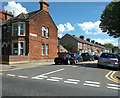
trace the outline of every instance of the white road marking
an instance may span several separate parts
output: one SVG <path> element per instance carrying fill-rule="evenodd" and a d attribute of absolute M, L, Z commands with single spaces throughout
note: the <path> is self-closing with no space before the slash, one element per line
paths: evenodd
<path fill-rule="evenodd" d="M 41 78 L 46 78 L 48 77 L 44 75 L 47 75 L 58 72 L 64 70 L 64 68 L 50 72 L 46 73 L 33 77 L 34 78 L 38 78 L 36 79 L 43 77 Z"/>
<path fill-rule="evenodd" d="M 101 87 L 99 85 L 91 84 L 84 83 L 84 85 L 90 86 L 99 87 Z"/>
<path fill-rule="evenodd" d="M 79 67 L 77 66 L 72 66 L 75 67 Z"/>
<path fill-rule="evenodd" d="M 107 88 L 112 89 L 120 90 L 120 88 L 116 87 L 113 87 L 107 86 Z"/>
<path fill-rule="evenodd" d="M 50 77 L 54 79 L 62 80 L 64 78 L 56 77 Z"/>
<path fill-rule="evenodd" d="M 32 77 L 32 79 L 40 80 L 44 79 L 42 78 Z"/>
<path fill-rule="evenodd" d="M 11 74 L 7 74 L 7 76 L 15 77 L 16 75 Z"/>
<path fill-rule="evenodd" d="M 17 76 L 20 78 L 29 78 L 26 76 Z"/>
<path fill-rule="evenodd" d="M 79 84 L 77 82 L 65 81 L 63 82 L 73 84 Z"/>
<path fill-rule="evenodd" d="M 71 79 L 66 79 L 69 81 L 79 82 L 81 80 Z"/>
<path fill-rule="evenodd" d="M 51 79 L 46 79 L 49 81 L 56 81 L 57 82 L 61 80 Z"/>
<path fill-rule="evenodd" d="M 99 82 L 89 81 L 84 81 L 87 83 L 99 84 L 101 84 Z"/>
<path fill-rule="evenodd" d="M 41 76 L 48 75 L 54 73 L 61 71 L 65 70 L 64 69 L 64 68 L 50 72 L 40 75 Z"/>
<path fill-rule="evenodd" d="M 108 84 L 106 85 L 111 86 L 120 87 L 120 85 L 112 84 Z"/>
<path fill-rule="evenodd" d="M 0 73 L 0 75 L 3 75 L 3 73 Z"/>

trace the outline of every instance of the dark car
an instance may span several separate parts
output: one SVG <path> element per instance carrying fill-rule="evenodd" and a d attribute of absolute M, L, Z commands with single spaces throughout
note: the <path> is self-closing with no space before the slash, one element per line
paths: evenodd
<path fill-rule="evenodd" d="M 68 54 L 61 54 L 63 55 L 59 55 L 59 57 L 55 58 L 54 61 L 56 65 L 59 64 L 70 64 L 75 63 L 75 59 Z"/>
<path fill-rule="evenodd" d="M 82 62 L 83 60 L 82 56 L 80 56 L 80 55 L 76 53 L 72 53 L 71 55 L 70 53 L 71 57 L 74 57 L 76 61 L 76 64 L 78 62 Z"/>
<path fill-rule="evenodd" d="M 82 57 L 84 61 L 88 61 L 89 60 L 90 61 L 94 61 L 94 57 L 91 53 L 87 52 L 89 53 L 82 53 Z"/>
<path fill-rule="evenodd" d="M 97 60 L 98 60 L 100 56 L 101 55 L 97 54 L 95 56 L 94 54 L 94 59 Z"/>

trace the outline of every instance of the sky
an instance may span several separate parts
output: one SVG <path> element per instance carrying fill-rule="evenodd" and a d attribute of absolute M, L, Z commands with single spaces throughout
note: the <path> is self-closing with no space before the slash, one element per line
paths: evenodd
<path fill-rule="evenodd" d="M 85 39 L 90 38 L 91 40 L 95 40 L 95 41 L 103 44 L 107 43 L 111 43 L 116 46 L 118 46 L 118 39 L 111 37 L 107 34 L 102 32 L 100 28 L 99 29 L 100 19 L 101 15 L 105 8 L 109 3 L 110 2 L 48 2 L 50 6 L 49 7 L 49 12 L 55 23 L 58 28 L 58 35 L 60 38 L 66 34 L 66 33 L 77 36 L 78 38 L 80 35 L 84 35 Z M 11 1 L 7 2 L 3 2 L 2 5 L 2 9 L 14 12 L 15 17 L 16 16 L 22 12 L 26 13 L 41 9 L 40 8 L 40 6 L 39 2 L 20 2 Z"/>

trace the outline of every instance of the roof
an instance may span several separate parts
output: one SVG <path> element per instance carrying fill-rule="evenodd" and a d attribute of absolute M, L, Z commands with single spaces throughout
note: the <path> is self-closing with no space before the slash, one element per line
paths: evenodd
<path fill-rule="evenodd" d="M 75 36 L 74 35 L 66 34 L 65 37 L 67 35 L 73 38 L 79 42 L 80 42 L 94 46 L 101 47 L 99 48 L 104 48 L 106 47 L 93 43 L 92 43 L 82 39 Z"/>

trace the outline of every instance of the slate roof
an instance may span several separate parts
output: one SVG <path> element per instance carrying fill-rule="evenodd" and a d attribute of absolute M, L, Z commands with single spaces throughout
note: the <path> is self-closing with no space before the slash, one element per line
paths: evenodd
<path fill-rule="evenodd" d="M 90 42 L 87 41 L 77 37 L 69 34 L 65 34 L 69 36 L 70 36 L 79 42 L 80 42 L 94 46 L 95 46 L 102 48 L 106 48 L 104 46 L 100 45 Z"/>

